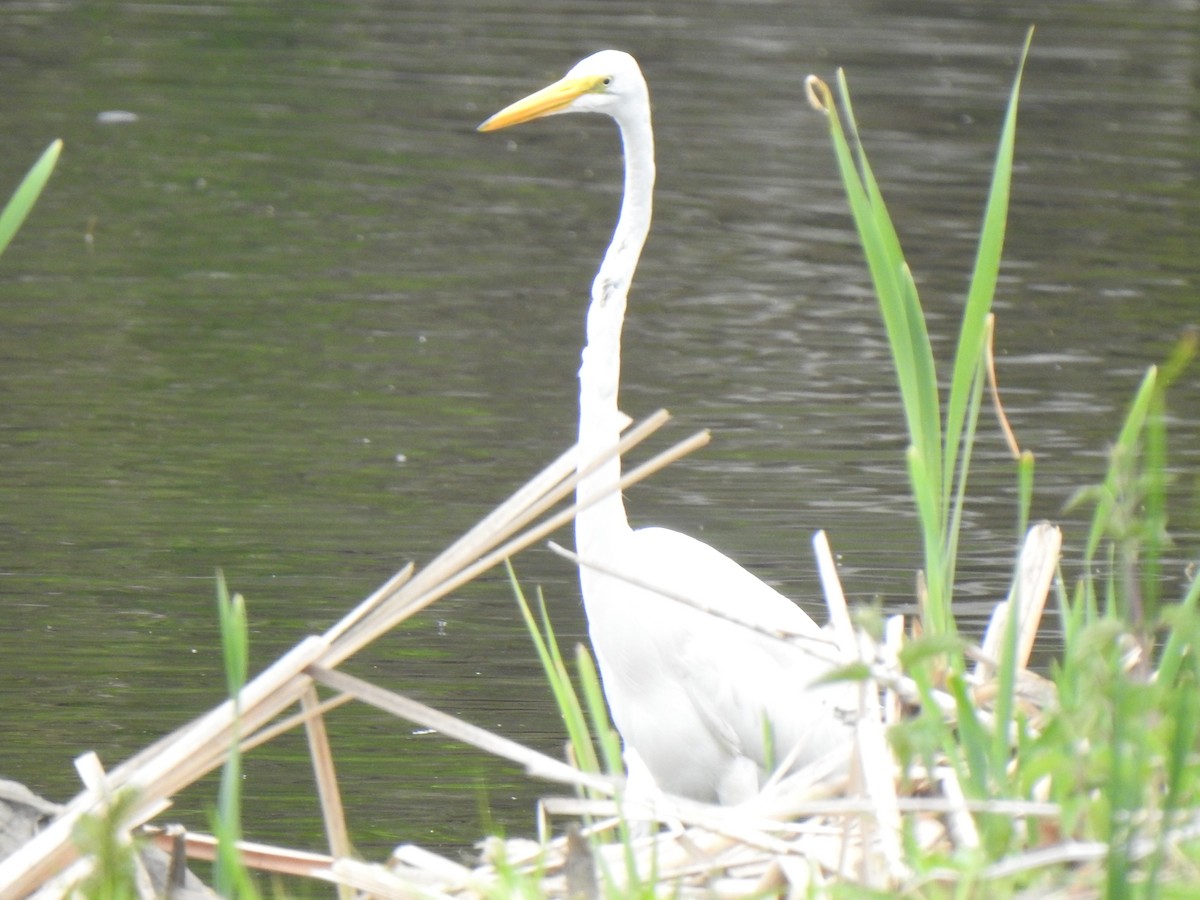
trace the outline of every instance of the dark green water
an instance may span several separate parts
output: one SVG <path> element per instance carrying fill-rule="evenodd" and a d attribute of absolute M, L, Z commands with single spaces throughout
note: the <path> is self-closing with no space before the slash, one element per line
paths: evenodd
<path fill-rule="evenodd" d="M 109 766 L 219 701 L 222 688 L 212 584 L 216 567 L 248 598 L 257 666 L 332 622 L 406 561 L 429 559 L 574 439 L 576 370 L 587 290 L 620 197 L 617 141 L 611 124 L 578 116 L 482 137 L 477 122 L 605 45 L 639 56 L 654 91 L 660 173 L 655 228 L 631 299 L 622 404 L 633 415 L 670 407 L 676 437 L 707 426 L 714 444 L 629 495 L 631 517 L 694 532 L 809 603 L 818 595 L 808 542 L 817 527 L 829 530 L 852 598 L 905 606 L 919 561 L 904 487 L 902 426 L 880 328 L 821 122 L 803 103 L 803 76 L 847 68 L 864 137 L 910 256 L 943 359 L 949 351 L 1016 54 L 1028 23 L 1039 26 L 1024 86 L 1006 267 L 997 304 L 1000 377 L 1019 438 L 1039 456 L 1037 514 L 1067 524 L 1068 556 L 1080 553 L 1082 513 L 1061 513 L 1074 488 L 1099 479 L 1107 443 L 1146 365 L 1159 361 L 1200 309 L 1200 11 L 1195 3 L 714 2 L 426 3 L 7 3 L 0 7 L 0 189 L 7 192 L 50 139 L 65 139 L 63 160 L 39 206 L 0 264 L 0 769 L 59 800 L 78 790 L 70 758 L 94 748 Z M 528 834 L 541 787 L 507 767 L 367 710 L 346 709 L 330 720 L 354 837 L 376 857 L 400 840 L 464 847 L 490 827 Z M 354 671 L 556 754 L 562 735 L 503 577 L 485 578 L 366 652 Z M 982 428 L 959 593 L 975 616 L 1003 593 L 1013 536 L 1013 482 L 998 434 Z M 249 759 L 247 833 L 260 840 L 316 844 L 317 815 L 301 741 L 285 739 Z M 1197 549 L 1200 383 L 1193 370 L 1175 392 L 1175 424 L 1177 577 Z M 540 548 L 516 561 L 523 580 L 544 588 L 567 641 L 584 634 L 573 572 Z M 209 781 L 183 796 L 171 816 L 201 829 L 216 789 Z M 135 122 L 103 125 L 100 112 L 135 112 Z"/>

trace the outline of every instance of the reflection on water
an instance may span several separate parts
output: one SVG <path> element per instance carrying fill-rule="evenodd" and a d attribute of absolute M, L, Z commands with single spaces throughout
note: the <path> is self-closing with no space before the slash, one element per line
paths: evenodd
<path fill-rule="evenodd" d="M 427 560 L 573 439 L 577 358 L 587 285 L 611 229 L 620 187 L 616 134 L 609 123 L 580 117 L 483 139 L 472 131 L 482 117 L 606 44 L 640 56 L 655 96 L 660 176 L 654 229 L 630 304 L 622 405 L 634 415 L 669 406 L 685 429 L 712 428 L 713 446 L 629 495 L 631 517 L 695 532 L 809 604 L 818 596 L 807 541 L 818 526 L 829 530 L 853 598 L 904 607 L 918 558 L 904 486 L 902 426 L 880 329 L 820 121 L 801 102 L 802 76 L 847 69 L 863 129 L 932 318 L 938 353 L 948 354 L 1016 52 L 1028 23 L 1039 25 L 1025 83 L 1007 261 L 998 303 L 1000 374 L 1014 427 L 1039 458 L 1037 515 L 1055 518 L 1076 486 L 1097 479 L 1116 420 L 1146 365 L 1163 357 L 1181 326 L 1194 320 L 1200 139 L 1195 2 L 1138 4 L 776 3 L 488 4 L 9 4 L 0 9 L 0 176 L 10 185 L 53 136 L 68 147 L 46 197 L 1 265 L 0 351 L 3 604 L 8 613 L 0 632 L 0 770 L 60 798 L 74 792 L 69 757 L 95 747 L 109 766 L 217 700 L 221 689 L 211 577 L 217 565 L 248 598 L 259 665 L 334 618 L 408 559 Z M 356 839 L 370 849 L 402 839 L 466 845 L 488 824 L 528 832 L 538 791 L 517 772 L 363 709 L 331 723 Z M 372 677 L 555 754 L 562 736 L 502 577 L 489 576 L 375 648 L 358 665 Z M 1013 537 L 1013 484 L 999 437 L 983 428 L 959 591 L 978 613 L 1001 592 Z M 253 835 L 283 841 L 316 824 L 299 740 L 256 753 L 247 772 Z M 541 549 L 517 561 L 524 582 L 543 585 L 567 641 L 584 630 L 572 573 Z M 1194 472 L 1200 453 L 1197 380 L 1178 388 L 1175 461 Z M 1194 481 L 1180 481 L 1179 557 L 1195 552 Z M 196 826 L 215 793 L 208 783 L 182 797 L 175 814 Z M 102 124 L 98 114 L 132 110 L 137 122 Z"/>

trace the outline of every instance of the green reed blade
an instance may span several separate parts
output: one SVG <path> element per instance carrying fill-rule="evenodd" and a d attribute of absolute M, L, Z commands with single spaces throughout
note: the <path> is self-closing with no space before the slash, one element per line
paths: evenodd
<path fill-rule="evenodd" d="M 0 254 L 4 251 L 29 213 L 53 171 L 62 149 L 62 140 L 54 140 L 28 172 L 0 214 Z"/>
<path fill-rule="evenodd" d="M 1006 229 L 1015 141 L 1017 112 L 1021 82 L 1033 35 L 1030 27 L 1019 61 L 1001 134 L 982 225 L 976 259 L 957 345 L 946 413 L 946 446 L 947 460 L 943 473 L 943 497 L 951 497 L 951 482 L 957 469 L 965 479 L 968 467 L 965 461 L 960 468 L 954 461 L 965 418 L 972 383 L 985 348 L 987 319 L 991 309 L 998 277 Z"/>

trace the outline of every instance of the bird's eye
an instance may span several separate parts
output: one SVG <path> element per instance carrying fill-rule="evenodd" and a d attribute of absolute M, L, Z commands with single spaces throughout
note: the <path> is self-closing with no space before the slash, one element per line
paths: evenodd
<path fill-rule="evenodd" d="M 603 78 L 602 83 L 605 86 L 611 86 L 614 80 L 612 76 L 607 76 Z"/>

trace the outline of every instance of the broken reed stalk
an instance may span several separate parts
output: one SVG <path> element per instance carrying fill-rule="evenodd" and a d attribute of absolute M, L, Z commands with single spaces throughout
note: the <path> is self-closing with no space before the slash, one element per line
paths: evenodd
<path fill-rule="evenodd" d="M 257 842 L 241 840 L 236 843 L 243 860 L 249 867 L 278 874 L 319 880 L 334 864 L 334 857 L 328 855 L 272 846 Z M 217 839 L 210 835 L 187 832 L 178 835 L 170 829 L 151 827 L 145 830 L 148 837 L 158 847 L 168 853 L 173 853 L 176 841 L 182 841 L 187 858 L 210 862 L 215 860 Z"/>
<path fill-rule="evenodd" d="M 670 417 L 661 410 L 627 432 L 617 446 L 581 469 L 575 447 L 562 455 L 427 566 L 414 574 L 411 565 L 398 573 L 321 637 L 308 637 L 246 685 L 239 696 L 242 734 L 255 735 L 288 707 L 299 703 L 313 687 L 309 666 L 329 671 L 407 618 L 477 575 L 574 518 L 575 506 L 518 535 L 520 529 L 570 494 L 587 471 L 625 452 L 661 427 Z M 229 700 L 149 746 L 110 772 L 98 787 L 77 794 L 49 826 L 0 863 L 0 900 L 23 897 L 70 864 L 77 854 L 71 837 L 75 825 L 84 815 L 100 811 L 118 789 L 133 788 L 138 794 L 128 825 L 142 825 L 173 795 L 221 765 L 229 750 L 236 706 Z M 708 442 L 704 431 L 684 441 L 626 475 L 614 489 L 620 490 L 641 480 L 682 455 Z M 298 725 L 306 719 L 302 714 L 289 720 Z"/>
<path fill-rule="evenodd" d="M 872 801 L 872 814 L 859 818 L 864 835 L 874 832 L 877 836 L 885 872 L 878 876 L 867 870 L 868 855 L 862 855 L 863 870 L 859 874 L 860 883 L 880 887 L 901 882 L 907 875 L 901 836 L 902 821 L 899 809 L 894 774 L 897 770 L 897 762 L 887 742 L 880 710 L 880 686 L 872 677 L 859 680 L 859 714 L 856 724 L 855 747 L 855 766 L 852 770 L 852 786 Z M 857 640 L 827 534 L 822 530 L 814 536 L 813 543 L 823 590 L 829 612 L 829 622 L 845 660 L 867 662 Z"/>
<path fill-rule="evenodd" d="M 304 722 L 319 800 L 331 855 L 341 857 L 352 855 L 352 846 L 347 826 L 331 748 L 323 716 L 319 713 L 320 699 L 316 688 L 312 685 L 301 699 L 302 711 L 308 714 Z M 339 900 L 354 900 L 353 893 L 348 887 L 338 886 Z"/>
<path fill-rule="evenodd" d="M 1027 668 L 1051 585 L 1056 572 L 1061 554 L 1062 535 L 1060 529 L 1043 521 L 1030 529 L 1019 555 L 1013 584 L 1007 600 L 995 606 L 981 645 L 982 656 L 990 662 L 979 662 L 973 674 L 974 681 L 978 682 L 995 675 L 1010 615 L 1014 609 L 1017 615 L 1016 662 L 1018 671 Z"/>

